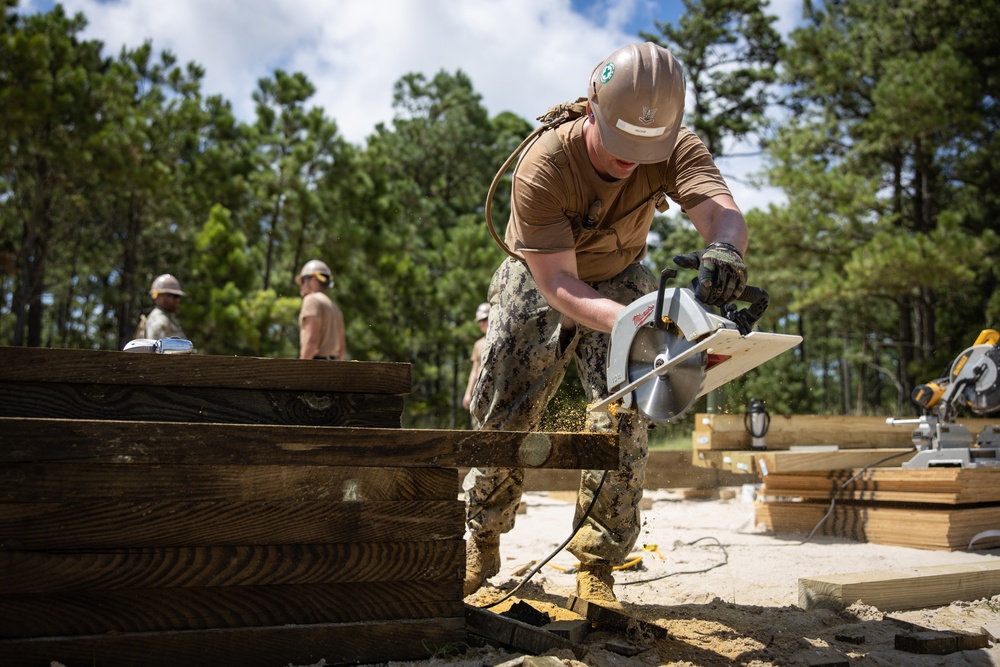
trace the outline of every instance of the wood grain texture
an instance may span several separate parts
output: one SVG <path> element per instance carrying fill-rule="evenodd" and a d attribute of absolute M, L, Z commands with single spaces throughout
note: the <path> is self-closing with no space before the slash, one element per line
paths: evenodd
<path fill-rule="evenodd" d="M 429 658 L 439 649 L 465 642 L 468 637 L 463 616 L 403 621 L 330 624 L 110 635 L 67 638 L 63 637 L 36 639 L 0 640 L 0 663 L 6 667 L 37 667 L 55 661 L 68 665 L 96 665 L 100 667 L 158 667 L 238 665 L 242 667 L 274 667 L 282 665 L 311 665 L 323 660 L 330 665 L 385 662 L 391 660 L 416 660 Z"/>
<path fill-rule="evenodd" d="M 901 448 L 912 446 L 911 437 L 914 425 L 889 425 L 884 417 L 828 415 L 771 415 L 770 425 L 765 438 L 768 449 L 787 449 L 792 446 L 835 445 L 845 449 L 894 447 Z M 693 434 L 693 447 L 708 449 L 750 449 L 750 436 L 745 427 L 743 414 L 697 414 L 695 418 L 695 430 Z M 962 418 L 956 421 L 966 426 L 973 435 L 979 433 L 985 425 L 995 424 L 996 420 L 976 418 Z"/>
<path fill-rule="evenodd" d="M 828 499 L 832 497 L 863 501 L 966 505 L 989 503 L 1000 503 L 1000 467 L 911 469 L 897 467 L 893 468 L 875 468 L 863 471 L 851 469 L 822 472 L 804 472 L 767 475 L 764 479 L 765 493 L 770 495 L 795 496 L 807 499 Z"/>
<path fill-rule="evenodd" d="M 816 531 L 816 535 L 827 535 L 880 544 L 937 550 L 965 550 L 974 536 L 985 530 L 993 529 L 1000 524 L 1000 506 L 936 506 L 926 505 L 922 507 L 836 503 L 832 514 Z M 816 527 L 829 508 L 829 503 L 807 502 L 766 502 L 755 506 L 755 520 L 777 534 L 788 535 L 806 535 Z M 988 538 L 976 542 L 975 549 L 987 549 L 1000 545 L 1000 539 Z"/>
<path fill-rule="evenodd" d="M 371 462 L 387 467 L 438 466 L 445 467 L 478 466 L 614 469 L 619 465 L 618 437 L 610 434 L 355 428 L 337 427 L 185 423 L 44 419 L 0 417 L 0 464 L 46 461 L 162 464 L 321 465 L 348 466 Z"/>
<path fill-rule="evenodd" d="M 14 347 L 0 346 L 0 382 L 14 381 L 188 387 L 212 387 L 406 395 L 411 391 L 411 366 L 407 363 L 344 361 L 323 361 L 202 355 L 166 355 L 90 350 Z"/>
<path fill-rule="evenodd" d="M 134 589 L 323 584 L 351 582 L 440 581 L 461 579 L 464 575 L 465 542 L 461 539 L 411 542 L 358 542 L 342 544 L 267 545 L 257 546 L 144 548 L 54 551 L 0 551 L 0 596 L 22 594 Z"/>
<path fill-rule="evenodd" d="M 799 605 L 802 609 L 825 608 L 843 609 L 860 600 L 885 612 L 944 606 L 957 601 L 971 601 L 1000 595 L 1000 563 L 983 562 L 902 568 L 876 571 L 839 574 L 798 579 Z"/>
<path fill-rule="evenodd" d="M 461 598 L 462 579 L 456 578 L 447 581 L 371 582 L 359 583 L 201 588 L 148 589 L 9 596 L 0 596 L 0 637 L 9 638 L 91 635 L 108 633 L 176 631 L 268 626 L 289 624 L 296 625 L 452 617 L 464 613 Z"/>
<path fill-rule="evenodd" d="M 89 549 L 330 543 L 443 540 L 463 539 L 465 503 L 453 501 L 355 502 L 167 502 L 127 503 L 121 502 L 0 504 L 0 549 L 21 550 Z"/>
<path fill-rule="evenodd" d="M 57 462 L 47 463 L 0 464 L 0 502 L 26 503 L 113 500 L 136 502 L 161 500 L 298 501 L 335 501 L 455 500 L 461 492 L 457 468 L 396 468 L 275 465 L 240 466 L 236 465 L 131 465 Z"/>
<path fill-rule="evenodd" d="M 141 421 L 197 422 L 400 428 L 404 397 L 395 395 L 247 388 L 182 387 L 83 383 L 0 381 L 0 416 Z"/>

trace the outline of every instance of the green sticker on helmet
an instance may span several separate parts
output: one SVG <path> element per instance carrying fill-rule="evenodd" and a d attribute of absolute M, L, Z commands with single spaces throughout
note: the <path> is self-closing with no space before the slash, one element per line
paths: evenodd
<path fill-rule="evenodd" d="M 615 67 L 614 63 L 609 62 L 605 66 L 601 74 L 600 79 L 601 83 L 604 84 L 608 83 L 614 75 L 615 71 Z"/>

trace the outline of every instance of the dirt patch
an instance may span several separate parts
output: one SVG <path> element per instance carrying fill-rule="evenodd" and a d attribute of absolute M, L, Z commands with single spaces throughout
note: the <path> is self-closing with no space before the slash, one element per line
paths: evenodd
<path fill-rule="evenodd" d="M 976 601 L 957 601 L 944 607 L 886 614 L 860 600 L 847 608 L 803 610 L 798 605 L 798 579 L 824 575 L 936 565 L 991 561 L 1000 557 L 1000 550 L 965 552 L 930 551 L 862 543 L 823 537 L 808 541 L 770 535 L 754 523 L 753 505 L 739 500 L 683 500 L 679 494 L 661 491 L 646 494 L 653 506 L 643 513 L 643 531 L 634 555 L 642 559 L 637 566 L 616 572 L 616 592 L 628 614 L 667 629 L 667 639 L 593 631 L 575 653 L 557 651 L 546 654 L 563 664 L 620 667 L 663 665 L 710 667 L 726 665 L 768 666 L 837 664 L 895 666 L 1000 665 L 1000 646 L 941 655 L 919 655 L 894 649 L 895 636 L 915 629 L 948 630 L 977 634 L 1000 617 L 1000 595 Z M 518 517 L 515 529 L 501 539 L 502 570 L 488 585 L 465 601 L 480 607 L 498 601 L 523 581 L 526 572 L 550 555 L 570 532 L 573 513 L 572 494 L 525 494 L 526 512 Z M 520 599 L 557 620 L 580 618 L 565 608 L 575 586 L 574 557 L 563 551 L 546 564 L 514 597 L 490 609 L 499 613 Z M 434 660 L 390 664 L 418 667 L 445 665 L 452 667 L 492 666 L 517 659 L 522 653 L 488 648 L 471 648 Z"/>

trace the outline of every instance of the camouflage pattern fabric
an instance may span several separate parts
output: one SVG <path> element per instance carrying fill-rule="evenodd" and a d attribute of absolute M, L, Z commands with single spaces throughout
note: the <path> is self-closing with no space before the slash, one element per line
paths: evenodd
<path fill-rule="evenodd" d="M 166 312 L 157 307 L 152 310 L 145 320 L 145 338 L 157 340 L 170 337 L 186 338 L 177 318 L 174 314 Z"/>
<path fill-rule="evenodd" d="M 606 369 L 609 335 L 579 325 L 567 332 L 561 326 L 562 315 L 547 305 L 525 264 L 510 257 L 494 273 L 489 292 L 491 310 L 482 370 L 473 393 L 471 409 L 474 421 L 482 430 L 537 431 L 546 408 L 559 386 L 571 360 L 575 361 L 589 405 L 607 396 Z M 567 547 L 584 564 L 602 560 L 620 565 L 631 550 L 640 531 L 638 503 L 641 498 L 648 450 L 647 443 L 648 420 L 636 413 L 623 413 L 612 419 L 608 414 L 588 415 L 586 431 L 619 433 L 622 458 L 618 470 L 610 471 L 589 518 Z M 472 468 L 465 480 L 468 528 L 483 540 L 511 531 L 523 489 L 524 469 L 510 468 Z M 612 279 L 590 285 L 603 295 L 625 305 L 656 289 L 656 279 L 647 267 L 634 264 Z M 605 471 L 583 470 L 574 527 L 578 525 Z"/>

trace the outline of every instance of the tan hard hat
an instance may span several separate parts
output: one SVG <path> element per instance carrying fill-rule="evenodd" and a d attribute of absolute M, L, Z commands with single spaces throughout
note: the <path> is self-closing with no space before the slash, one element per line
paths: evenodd
<path fill-rule="evenodd" d="M 333 284 L 332 277 L 332 273 L 328 265 L 321 260 L 313 259 L 305 263 L 295 280 L 297 284 L 301 285 L 302 279 L 309 276 L 316 276 L 324 285 Z"/>
<path fill-rule="evenodd" d="M 170 274 L 164 274 L 155 278 L 152 283 L 150 290 L 151 297 L 155 299 L 161 293 L 173 294 L 180 296 L 186 296 L 186 293 L 181 290 L 179 282 L 176 277 Z"/>
<path fill-rule="evenodd" d="M 681 65 L 668 50 L 651 42 L 630 44 L 616 51 L 598 65 L 592 73 L 588 94 L 591 110 L 595 116 L 601 141 L 605 149 L 614 157 L 635 163 L 655 163 L 665 161 L 671 156 L 683 116 L 685 101 L 685 80 Z"/>
<path fill-rule="evenodd" d="M 476 321 L 479 322 L 488 319 L 490 312 L 490 304 L 487 302 L 483 302 L 477 307 L 476 314 Z"/>

